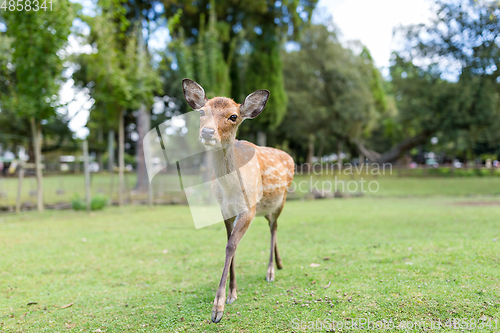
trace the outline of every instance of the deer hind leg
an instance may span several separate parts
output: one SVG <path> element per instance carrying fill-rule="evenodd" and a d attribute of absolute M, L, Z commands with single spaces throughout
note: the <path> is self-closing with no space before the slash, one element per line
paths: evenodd
<path fill-rule="evenodd" d="M 276 223 L 274 234 L 274 252 L 276 264 L 277 268 L 281 270 L 283 267 L 280 255 L 279 254 L 277 243 L 277 234 L 276 236 L 277 230 L 277 219 L 281 213 L 284 207 L 286 200 L 287 193 L 285 192 L 283 199 L 283 203 L 276 215 L 275 220 L 276 218 L 275 225 Z M 271 249 L 271 256 L 272 254 L 272 247 Z M 272 229 L 271 231 L 271 236 L 272 234 Z"/>
<path fill-rule="evenodd" d="M 237 247 L 241 239 L 246 232 L 255 215 L 255 207 L 246 212 L 238 215 L 235 226 L 234 226 L 227 243 L 226 248 L 226 254 L 224 266 L 219 286 L 216 293 L 212 313 L 212 322 L 217 323 L 222 319 L 226 297 L 226 287 L 227 279 L 231 264 L 233 258 Z"/>
<path fill-rule="evenodd" d="M 277 239 L 275 240 L 274 251 L 276 264 L 277 268 L 281 270 L 283 267 L 280 255 L 279 254 L 277 244 Z"/>
<path fill-rule="evenodd" d="M 276 258 L 276 262 L 278 269 L 282 268 L 281 258 L 279 256 L 277 245 L 277 220 L 281 212 L 281 208 L 279 211 L 274 213 L 270 213 L 265 216 L 269 223 L 270 230 L 271 234 L 271 239 L 270 256 L 269 263 L 266 275 L 266 281 L 270 282 L 274 281 L 275 277 L 274 267 L 273 262 L 273 256 L 277 257 Z"/>
<path fill-rule="evenodd" d="M 230 304 L 237 300 L 237 286 L 235 272 L 235 254 L 231 260 L 229 276 L 230 277 L 229 288 L 229 292 L 226 301 L 227 304 Z M 224 220 L 226 228 L 228 241 L 230 237 L 233 229 L 233 222 L 234 224 L 235 217 L 226 220 Z"/>

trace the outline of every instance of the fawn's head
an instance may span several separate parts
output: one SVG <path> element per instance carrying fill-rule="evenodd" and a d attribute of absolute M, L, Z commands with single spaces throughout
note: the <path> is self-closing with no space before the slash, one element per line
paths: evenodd
<path fill-rule="evenodd" d="M 252 119 L 258 116 L 264 109 L 270 93 L 268 90 L 258 90 L 247 96 L 242 104 L 238 104 L 229 98 L 223 97 L 215 97 L 208 100 L 202 87 L 194 81 L 189 79 L 183 79 L 182 84 L 184 96 L 190 107 L 200 112 L 200 124 L 199 137 L 201 142 L 206 146 L 211 146 L 220 145 L 224 147 L 234 143 L 237 129 L 244 119 Z"/>

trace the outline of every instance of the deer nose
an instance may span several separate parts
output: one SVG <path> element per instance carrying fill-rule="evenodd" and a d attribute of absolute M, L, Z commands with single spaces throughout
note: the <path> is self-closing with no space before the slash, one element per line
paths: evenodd
<path fill-rule="evenodd" d="M 215 130 L 210 128 L 203 128 L 201 132 L 201 135 L 203 139 L 208 140 L 212 138 L 215 132 Z"/>

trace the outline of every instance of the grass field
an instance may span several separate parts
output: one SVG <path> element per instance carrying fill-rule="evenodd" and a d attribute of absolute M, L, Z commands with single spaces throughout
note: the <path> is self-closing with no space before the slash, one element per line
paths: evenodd
<path fill-rule="evenodd" d="M 463 196 L 467 197 L 480 196 L 496 196 L 500 195 L 500 177 L 476 177 L 466 178 L 436 177 L 432 178 L 414 177 L 404 177 L 400 178 L 395 175 L 389 175 L 377 177 L 367 176 L 357 176 L 352 178 L 347 176 L 338 177 L 332 176 L 294 176 L 294 183 L 297 184 L 296 191 L 303 195 L 310 190 L 312 186 L 316 185 L 316 188 L 328 190 L 330 185 L 333 191 L 335 187 L 342 192 L 360 192 L 362 180 L 366 196 L 385 197 L 418 197 L 441 196 Z M 299 185 L 302 181 L 305 191 L 301 191 Z M 372 192 L 369 188 L 371 182 L 377 182 L 371 186 Z"/>
<path fill-rule="evenodd" d="M 222 269 L 225 244 L 225 230 L 222 223 L 195 231 L 187 206 L 173 206 L 109 208 L 92 214 L 69 211 L 48 211 L 40 215 L 34 212 L 0 216 L 0 332 L 47 332 L 74 331 L 97 332 L 258 332 L 302 331 L 309 321 L 332 319 L 352 322 L 363 319 L 393 321 L 396 326 L 407 320 L 424 321 L 423 327 L 429 328 L 431 321 L 457 319 L 489 325 L 485 331 L 497 332 L 500 327 L 500 275 L 500 199 L 490 196 L 471 198 L 438 196 L 448 188 L 439 182 L 428 189 L 419 183 L 398 192 L 433 193 L 432 197 L 387 197 L 396 190 L 389 189 L 380 197 L 288 202 L 279 221 L 278 241 L 285 268 L 276 272 L 276 281 L 270 284 L 265 281 L 269 242 L 268 224 L 262 217 L 255 220 L 238 248 L 236 258 L 239 299 L 227 307 L 220 324 L 210 324 L 212 304 Z M 482 184 L 482 193 L 490 194 L 492 183 Z M 448 328 L 434 331 L 458 331 Z M 460 189 L 460 185 L 452 184 L 453 188 Z"/>

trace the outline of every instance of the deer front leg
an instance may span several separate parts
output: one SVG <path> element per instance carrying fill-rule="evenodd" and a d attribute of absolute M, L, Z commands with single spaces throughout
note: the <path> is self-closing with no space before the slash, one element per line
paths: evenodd
<path fill-rule="evenodd" d="M 229 277 L 230 277 L 229 288 L 229 293 L 227 297 L 226 304 L 230 304 L 236 301 L 237 299 L 237 286 L 235 272 L 235 255 L 234 255 L 231 261 Z M 224 220 L 226 228 L 228 241 L 230 237 L 233 229 L 233 224 L 235 219 L 234 217 L 229 219 Z"/>
<path fill-rule="evenodd" d="M 237 247 L 241 239 L 247 230 L 251 222 L 255 215 L 255 207 L 254 207 L 248 211 L 237 216 L 235 225 L 229 238 L 226 247 L 226 254 L 224 266 L 219 286 L 215 298 L 212 313 L 212 322 L 217 323 L 221 320 L 223 315 L 226 296 L 226 285 L 229 269 Z"/>

